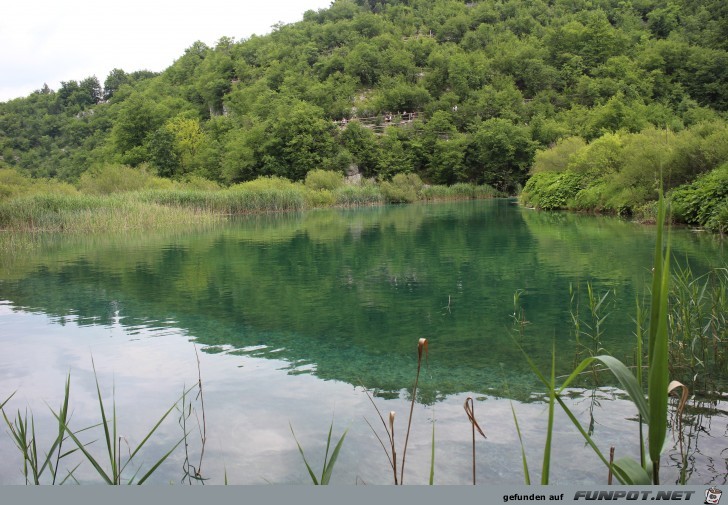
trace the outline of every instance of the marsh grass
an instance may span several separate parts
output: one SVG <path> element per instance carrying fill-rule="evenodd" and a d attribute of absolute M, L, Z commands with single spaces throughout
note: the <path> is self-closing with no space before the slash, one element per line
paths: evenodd
<path fill-rule="evenodd" d="M 672 288 L 670 292 L 670 304 L 669 325 L 670 331 L 669 352 L 670 374 L 684 383 L 689 383 L 693 391 L 708 392 L 725 387 L 725 372 L 728 361 L 728 268 L 717 268 L 697 277 L 688 265 L 683 267 L 676 265 L 672 280 Z"/>
<path fill-rule="evenodd" d="M 294 211 L 333 206 L 345 207 L 377 205 L 422 200 L 447 200 L 469 198 L 487 198 L 499 195 L 491 187 L 458 184 L 451 187 L 437 186 L 426 187 L 416 174 L 399 174 L 390 181 L 377 182 L 365 180 L 357 184 L 344 184 L 341 174 L 322 170 L 312 171 L 304 183 L 277 177 L 265 177 L 223 188 L 212 182 L 193 177 L 186 181 L 173 181 L 152 175 L 148 170 L 109 165 L 85 173 L 79 183 L 80 191 L 69 184 L 53 184 L 24 177 L 11 171 L 0 171 L 0 230 L 61 232 L 82 234 L 109 231 L 146 230 L 209 224 L 224 216 L 243 214 Z"/>
<path fill-rule="evenodd" d="M 369 392 L 365 389 L 368 398 L 374 407 L 377 414 L 381 421 L 387 435 L 389 449 L 384 443 L 382 439 L 368 420 L 365 417 L 365 422 L 367 423 L 382 447 L 388 459 L 391 470 L 392 468 L 394 483 L 396 485 L 402 485 L 403 481 L 406 457 L 406 453 L 411 429 L 413 414 L 422 362 L 423 354 L 427 362 L 428 348 L 428 340 L 425 338 L 420 338 L 418 342 L 418 358 L 417 369 L 412 394 L 406 434 L 402 452 L 401 463 L 398 476 L 398 462 L 396 449 L 394 423 L 396 415 L 394 411 L 390 412 L 388 418 L 389 423 L 385 422 L 384 418 Z M 433 427 L 430 473 L 430 483 L 434 482 L 434 458 L 435 454 L 434 435 L 434 425 Z"/>
<path fill-rule="evenodd" d="M 23 461 L 22 471 L 26 484 L 40 485 L 47 482 L 43 477 L 47 471 L 51 476 L 50 484 L 56 484 L 61 459 L 74 453 L 75 449 L 63 453 L 63 443 L 66 439 L 63 427 L 69 422 L 68 409 L 68 402 L 70 391 L 70 376 L 66 378 L 64 400 L 56 416 L 59 422 L 57 435 L 52 441 L 50 447 L 39 454 L 39 443 L 35 428 L 35 419 L 32 412 L 29 418 L 27 409 L 23 414 L 18 410 L 16 416 L 11 420 L 3 408 L 15 393 L 3 402 L 0 406 L 3 418 L 9 431 L 14 443 L 21 454 Z M 75 466 L 59 483 L 63 484 L 69 478 L 73 478 L 73 474 L 79 465 Z"/>
<path fill-rule="evenodd" d="M 183 441 L 184 437 L 156 461 L 141 475 L 142 467 L 138 466 L 130 477 L 124 473 L 131 465 L 136 464 L 135 459 L 177 404 L 173 404 L 147 433 L 136 447 L 132 448 L 124 437 L 118 435 L 117 427 L 118 421 L 115 400 L 112 401 L 112 407 L 110 413 L 104 402 L 95 367 L 92 360 L 98 405 L 99 422 L 82 429 L 72 429 L 70 425 L 70 373 L 66 379 L 63 400 L 59 409 L 49 408 L 56 422 L 57 430 L 56 435 L 46 447 L 42 446 L 35 429 L 35 419 L 32 413 L 18 411 L 12 419 L 6 412 L 6 406 L 10 398 L 6 399 L 0 406 L 3 418 L 13 440 L 23 460 L 23 473 L 26 484 L 63 484 L 70 479 L 77 483 L 75 472 L 84 463 L 89 463 L 104 483 L 111 485 L 130 484 L 143 484 L 159 467 Z M 86 438 L 89 432 L 101 428 L 101 438 L 105 445 L 105 453 L 99 457 L 93 455 L 90 447 L 93 442 L 83 442 L 80 438 Z M 76 457 L 73 462 L 79 461 L 70 469 L 65 469 L 64 476 L 61 462 L 73 454 L 82 456 Z M 122 442 L 128 446 L 128 455 L 124 461 L 122 447 Z"/>
<path fill-rule="evenodd" d="M 494 198 L 506 196 L 489 185 L 477 185 L 466 183 L 458 183 L 451 186 L 437 185 L 427 186 L 423 187 L 420 193 L 425 200 L 440 201 L 477 199 Z"/>
<path fill-rule="evenodd" d="M 553 422 L 553 404 L 557 402 L 599 458 L 622 484 L 660 484 L 660 459 L 665 443 L 668 425 L 668 396 L 674 389 L 683 388 L 683 398 L 687 393 L 687 387 L 677 381 L 669 382 L 668 353 L 669 342 L 668 331 L 668 301 L 670 278 L 670 238 L 664 239 L 665 208 L 663 196 L 660 192 L 651 294 L 651 302 L 648 332 L 647 367 L 647 397 L 645 399 L 641 371 L 636 378 L 625 364 L 610 355 L 590 356 L 583 360 L 557 389 L 555 382 L 553 354 L 552 350 L 552 366 L 550 378 L 545 377 L 525 352 L 523 353 L 533 371 L 549 391 L 549 414 L 542 483 L 548 483 L 548 462 L 551 450 L 550 441 Z M 637 408 L 640 418 L 640 433 L 643 422 L 647 427 L 647 457 L 641 457 L 641 461 L 636 461 L 631 458 L 621 458 L 614 462 L 607 460 L 584 428 L 561 398 L 561 395 L 574 379 L 597 361 L 614 375 Z M 636 320 L 641 321 L 640 308 Z M 677 413 L 678 417 L 682 415 L 682 406 Z M 641 330 L 638 322 L 638 334 L 641 338 Z"/>
<path fill-rule="evenodd" d="M 26 231 L 40 231 L 74 233 L 98 233 L 112 230 L 117 231 L 159 229 L 172 226 L 189 225 L 215 221 L 214 216 L 202 213 L 196 208 L 181 209 L 162 205 L 147 201 L 137 193 L 124 193 L 106 196 L 36 194 L 16 198 L 0 204 L 0 228 L 7 230 Z"/>
<path fill-rule="evenodd" d="M 335 446 L 330 459 L 329 456 L 333 426 L 333 418 L 329 428 L 322 470 L 320 478 L 317 478 L 306 457 L 304 451 L 295 434 L 292 424 L 289 422 L 290 429 L 311 479 L 315 485 L 328 485 L 341 448 L 347 433 L 348 429 L 341 436 Z"/>

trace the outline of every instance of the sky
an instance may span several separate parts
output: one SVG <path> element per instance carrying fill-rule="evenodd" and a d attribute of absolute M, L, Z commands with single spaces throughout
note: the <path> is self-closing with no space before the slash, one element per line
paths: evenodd
<path fill-rule="evenodd" d="M 145 0 L 128 0 L 121 2 L 102 2 L 86 0 L 7 0 L 0 19 L 0 102 L 27 95 L 43 87 L 44 82 L 53 90 L 59 89 L 61 81 L 80 80 L 95 75 L 102 85 L 112 68 L 120 68 L 127 72 L 139 70 L 163 71 L 182 55 L 198 39 L 212 47 L 223 35 L 238 40 L 269 33 L 272 26 L 280 22 L 290 23 L 302 20 L 304 11 L 328 8 L 333 0 Z"/>

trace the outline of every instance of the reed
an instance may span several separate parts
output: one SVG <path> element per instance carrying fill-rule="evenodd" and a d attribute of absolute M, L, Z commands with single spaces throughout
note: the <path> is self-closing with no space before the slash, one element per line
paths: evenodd
<path fill-rule="evenodd" d="M 464 409 L 471 424 L 472 432 L 472 469 L 473 485 L 476 485 L 476 459 L 475 436 L 476 429 L 483 438 L 487 438 L 483 431 L 475 419 L 474 402 L 472 397 L 467 397 L 464 403 Z"/>
<path fill-rule="evenodd" d="M 48 445 L 40 450 L 40 442 L 35 430 L 35 420 L 32 413 L 18 411 L 12 420 L 5 410 L 10 397 L 0 404 L 3 418 L 13 440 L 23 459 L 23 474 L 27 484 L 63 484 L 70 479 L 78 483 L 74 475 L 77 469 L 85 462 L 91 464 L 105 484 L 118 485 L 125 481 L 130 484 L 143 484 L 159 467 L 179 445 L 184 439 L 179 441 L 150 467 L 143 475 L 139 476 L 142 466 L 138 467 L 132 476 L 125 479 L 125 471 L 176 405 L 169 408 L 134 449 L 129 447 L 127 460 L 122 463 L 121 443 L 126 439 L 117 435 L 117 427 L 118 419 L 114 401 L 110 414 L 104 403 L 95 367 L 92 359 L 100 419 L 100 422 L 85 428 L 75 430 L 70 427 L 70 373 L 66 378 L 63 400 L 59 409 L 49 408 L 57 423 L 57 432 Z M 102 427 L 102 439 L 105 443 L 105 456 L 109 463 L 104 466 L 103 459 L 92 455 L 89 448 L 90 443 L 81 442 L 82 433 Z M 61 461 L 75 454 L 77 463 L 62 476 Z"/>
<path fill-rule="evenodd" d="M 115 400 L 112 401 L 112 409 L 109 417 L 103 400 L 94 361 L 92 360 L 98 404 L 101 420 L 99 424 L 83 430 L 73 431 L 61 414 L 51 411 L 59 423 L 59 430 L 62 429 L 96 471 L 105 483 L 111 485 L 121 485 L 124 480 L 124 472 L 169 414 L 175 409 L 177 402 L 168 409 L 133 450 L 130 446 L 127 459 L 122 465 L 122 452 L 121 447 L 122 441 L 127 441 L 118 435 L 117 427 L 118 423 Z M 108 468 L 104 469 L 102 461 L 93 456 L 88 448 L 88 444 L 81 441 L 77 435 L 81 432 L 97 426 L 102 427 L 106 451 L 104 456 L 108 459 Z M 142 476 L 138 477 L 142 467 L 139 467 L 131 477 L 126 480 L 128 484 L 143 484 L 185 439 L 181 438 L 177 443 L 151 466 Z"/>
<path fill-rule="evenodd" d="M 639 373 L 637 378 L 620 360 L 608 355 L 589 356 L 582 361 L 557 389 L 554 381 L 553 366 L 550 381 L 544 377 L 527 354 L 523 354 L 536 375 L 547 388 L 550 396 L 549 425 L 551 425 L 551 404 L 556 401 L 601 460 L 622 484 L 660 484 L 660 456 L 665 442 L 668 424 L 668 394 L 678 388 L 683 388 L 683 396 L 688 388 L 676 380 L 668 384 L 669 371 L 668 364 L 668 298 L 670 278 L 670 239 L 664 240 L 665 205 L 661 192 L 658 207 L 657 239 L 655 249 L 651 296 L 651 306 L 648 332 L 647 367 L 647 399 L 644 394 Z M 636 407 L 641 420 L 648 428 L 647 435 L 649 461 L 638 462 L 626 457 L 611 463 L 606 459 L 590 436 L 563 401 L 561 395 L 574 379 L 595 362 L 599 362 L 616 377 Z M 551 450 L 547 440 L 547 450 L 546 459 Z M 637 320 L 642 321 L 639 308 Z M 642 331 L 638 322 L 638 335 Z M 678 417 L 682 414 L 681 408 Z"/>
<path fill-rule="evenodd" d="M 43 477 L 46 471 L 51 475 L 50 484 L 56 484 L 61 459 L 73 454 L 75 449 L 63 452 L 63 444 L 66 439 L 64 435 L 64 426 L 68 424 L 69 414 L 70 376 L 67 376 L 65 387 L 65 396 L 57 415 L 58 423 L 58 431 L 49 448 L 39 453 L 38 449 L 39 443 L 35 428 L 35 419 L 31 412 L 29 420 L 27 409 L 22 415 L 19 409 L 12 422 L 3 408 L 15 393 L 0 404 L 0 408 L 4 420 L 12 438 L 23 459 L 23 473 L 26 484 L 40 485 L 47 482 Z M 79 465 L 77 465 L 58 483 L 63 484 L 68 478 L 73 478 L 73 474 Z"/>
<path fill-rule="evenodd" d="M 366 422 L 380 443 L 387 457 L 393 473 L 394 485 L 403 485 L 403 480 L 406 457 L 406 453 L 411 427 L 414 407 L 421 368 L 423 354 L 427 361 L 428 347 L 428 340 L 425 338 L 420 338 L 418 342 L 418 361 L 415 382 L 413 388 L 407 428 L 402 454 L 399 476 L 397 470 L 398 463 L 394 432 L 395 411 L 389 412 L 389 424 L 386 423 L 380 411 L 367 390 L 365 389 L 367 396 L 374 407 L 384 427 L 388 440 L 389 450 L 385 445 L 383 441 L 369 421 L 365 418 Z M 433 429 L 433 435 L 432 456 L 430 476 L 430 481 L 434 480 L 434 426 Z"/>
<path fill-rule="evenodd" d="M 291 423 L 289 422 L 290 429 L 309 474 L 312 480 L 315 485 L 328 485 L 338 456 L 348 430 L 345 430 L 335 446 L 330 459 L 328 459 L 330 450 L 333 425 L 333 418 L 328 433 L 322 471 L 320 478 L 317 478 L 310 465 L 306 457 L 303 449 L 296 436 Z"/>
<path fill-rule="evenodd" d="M 457 183 L 451 186 L 437 185 L 426 186 L 421 189 L 420 193 L 422 198 L 433 201 L 441 201 L 479 199 L 493 198 L 505 196 L 489 185 L 477 185 L 466 183 Z"/>
<path fill-rule="evenodd" d="M 334 190 L 333 194 L 335 201 L 335 205 L 346 207 L 350 207 L 376 205 L 381 205 L 384 201 L 384 197 L 377 185 L 368 182 L 360 185 L 348 185 L 340 187 Z"/>
<path fill-rule="evenodd" d="M 693 391 L 709 392 L 725 387 L 725 367 L 728 362 L 728 298 L 726 294 L 728 285 L 728 268 L 717 268 L 697 277 L 688 265 L 683 267 L 676 266 L 672 279 L 670 294 L 670 310 L 669 327 L 670 331 L 669 350 L 670 374 L 682 382 L 690 384 Z"/>

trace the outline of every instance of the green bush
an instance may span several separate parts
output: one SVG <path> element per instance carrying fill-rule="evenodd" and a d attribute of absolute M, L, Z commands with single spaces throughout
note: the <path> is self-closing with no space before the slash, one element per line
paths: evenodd
<path fill-rule="evenodd" d="M 214 191 L 222 189 L 220 185 L 216 182 L 197 175 L 190 175 L 175 184 L 182 189 L 195 190 Z"/>
<path fill-rule="evenodd" d="M 674 189 L 670 194 L 674 216 L 676 220 L 692 225 L 704 227 L 713 231 L 724 233 L 728 230 L 728 163 L 725 163 L 718 168 L 701 176 L 693 182 Z"/>
<path fill-rule="evenodd" d="M 346 206 L 359 206 L 380 204 L 385 200 L 379 186 L 369 181 L 365 181 L 359 185 L 346 185 L 336 189 L 333 193 L 337 205 Z"/>
<path fill-rule="evenodd" d="M 58 195 L 70 195 L 78 193 L 76 188 L 69 184 L 55 179 L 34 179 L 25 176 L 13 169 L 0 169 L 0 200 L 5 200 L 22 195 L 46 193 L 50 193 Z"/>
<path fill-rule="evenodd" d="M 325 207 L 332 206 L 336 203 L 336 198 L 333 192 L 327 189 L 311 190 L 307 188 L 304 194 L 307 208 Z"/>
<path fill-rule="evenodd" d="M 570 171 L 561 173 L 555 172 L 540 172 L 533 175 L 528 181 L 521 194 L 521 199 L 525 203 L 544 210 L 566 209 L 573 205 L 573 200 L 576 195 L 584 186 L 584 176 Z"/>
<path fill-rule="evenodd" d="M 394 176 L 391 181 L 382 181 L 380 184 L 380 189 L 385 199 L 389 203 L 410 203 L 417 200 L 424 186 L 424 184 L 421 179 L 417 174 L 411 173 L 406 174 L 401 173 Z"/>
<path fill-rule="evenodd" d="M 305 185 L 308 189 L 315 190 L 327 190 L 332 191 L 342 186 L 344 183 L 342 174 L 328 170 L 316 169 L 308 172 L 305 179 Z"/>
<path fill-rule="evenodd" d="M 134 168 L 124 165 L 116 165 L 108 164 L 88 170 L 80 177 L 79 187 L 82 192 L 90 194 L 105 195 L 121 192 L 136 191 L 144 189 L 171 189 L 175 186 L 171 180 L 162 178 L 155 175 L 144 164 L 138 168 Z"/>

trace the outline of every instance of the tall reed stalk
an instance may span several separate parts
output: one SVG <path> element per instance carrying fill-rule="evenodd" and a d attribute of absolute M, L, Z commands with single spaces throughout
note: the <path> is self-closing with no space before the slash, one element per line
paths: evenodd
<path fill-rule="evenodd" d="M 428 352 L 428 340 L 425 338 L 420 338 L 418 342 L 418 361 L 415 382 L 413 388 L 407 428 L 402 454 L 399 477 L 397 471 L 397 456 L 394 432 L 394 427 L 395 411 L 389 412 L 389 426 L 385 420 L 380 411 L 367 390 L 365 389 L 367 396 L 374 407 L 382 423 L 387 434 L 389 449 L 366 418 L 364 419 L 377 438 L 386 454 L 391 468 L 393 472 L 394 485 L 402 485 L 403 481 L 406 453 L 410 432 L 420 373 L 423 355 L 424 354 L 426 361 Z M 434 426 L 433 429 L 433 441 L 431 471 L 430 478 L 433 479 L 434 465 Z"/>
<path fill-rule="evenodd" d="M 472 469 L 473 485 L 476 485 L 476 458 L 475 435 L 476 429 L 483 438 L 487 438 L 485 434 L 475 419 L 474 406 L 474 402 L 472 397 L 467 397 L 464 403 L 464 409 L 471 424 L 472 432 Z"/>

